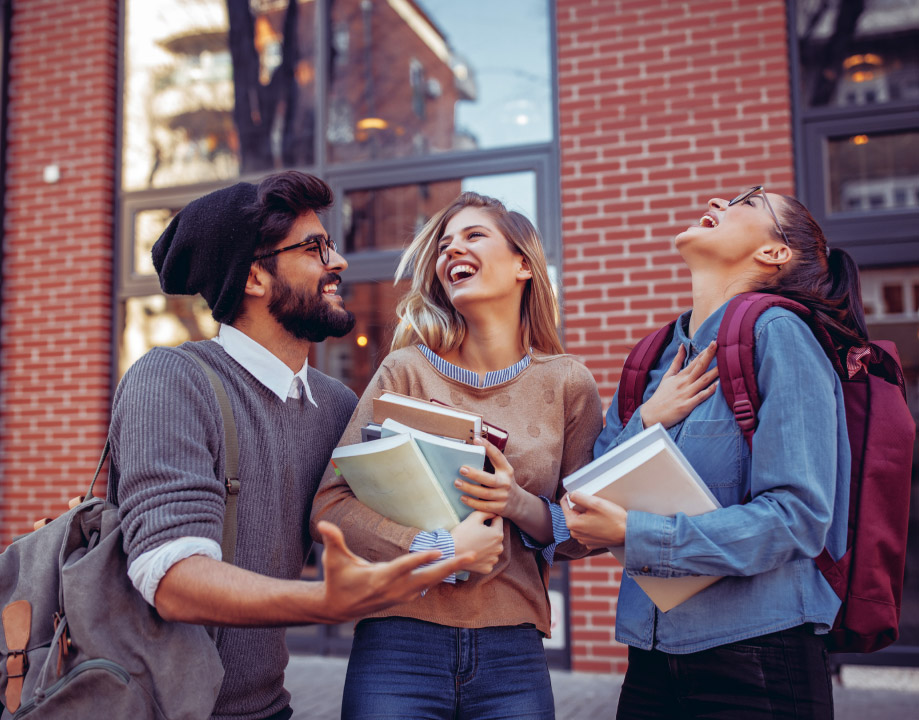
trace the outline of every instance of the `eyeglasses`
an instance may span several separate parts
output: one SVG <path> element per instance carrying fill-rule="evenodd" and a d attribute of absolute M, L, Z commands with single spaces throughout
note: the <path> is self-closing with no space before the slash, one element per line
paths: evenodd
<path fill-rule="evenodd" d="M 325 236 L 314 236 L 297 243 L 265 253 L 258 255 L 253 258 L 254 261 L 260 260 L 277 255 L 283 252 L 299 248 L 309 248 L 314 245 L 318 248 L 320 259 L 323 265 L 328 265 L 330 260 L 330 252 L 337 252 L 337 244 L 332 238 Z"/>
<path fill-rule="evenodd" d="M 751 188 L 747 191 L 736 197 L 728 203 L 728 207 L 741 203 L 757 193 L 762 193 L 762 197 L 766 206 L 771 214 L 783 238 L 785 244 L 790 247 L 787 236 L 778 218 L 769 201 L 763 185 L 759 185 Z"/>

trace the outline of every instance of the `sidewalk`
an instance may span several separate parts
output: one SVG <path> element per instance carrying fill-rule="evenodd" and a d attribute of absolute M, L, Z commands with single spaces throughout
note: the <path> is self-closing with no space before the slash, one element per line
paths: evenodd
<path fill-rule="evenodd" d="M 919 669 L 855 666 L 844 666 L 834 687 L 835 713 L 836 720 L 896 720 L 919 717 Z M 338 720 L 341 695 L 347 661 L 342 658 L 292 655 L 286 676 L 286 686 L 293 696 L 294 720 Z M 614 718 L 622 676 L 603 675 L 553 670 L 551 674 L 556 703 L 557 720 L 605 720 Z"/>

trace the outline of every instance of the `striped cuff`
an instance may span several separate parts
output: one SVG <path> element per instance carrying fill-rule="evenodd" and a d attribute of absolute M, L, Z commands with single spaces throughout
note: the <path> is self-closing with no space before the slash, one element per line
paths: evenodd
<path fill-rule="evenodd" d="M 560 504 L 552 502 L 544 496 L 538 496 L 542 501 L 546 503 L 549 508 L 552 522 L 553 540 L 549 545 L 543 545 L 537 542 L 530 536 L 521 530 L 518 531 L 524 544 L 527 548 L 541 550 L 543 557 L 549 566 L 553 565 L 555 549 L 557 545 L 570 539 L 570 534 Z"/>
<path fill-rule="evenodd" d="M 452 535 L 448 531 L 441 529 L 433 531 L 422 531 L 417 534 L 410 545 L 409 552 L 420 552 L 430 550 L 440 550 L 441 556 L 436 562 L 446 559 L 452 559 L 455 555 L 455 547 Z M 454 573 L 446 577 L 443 582 L 454 584 L 456 583 L 456 574 Z M 428 563 L 425 567 L 434 563 Z"/>

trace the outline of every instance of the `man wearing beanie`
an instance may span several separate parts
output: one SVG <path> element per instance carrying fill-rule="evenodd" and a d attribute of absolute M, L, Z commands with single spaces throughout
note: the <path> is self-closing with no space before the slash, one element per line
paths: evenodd
<path fill-rule="evenodd" d="M 369 564 L 348 552 L 338 527 L 323 525 L 325 581 L 305 582 L 298 580 L 310 541 L 306 528 L 316 488 L 357 401 L 353 391 L 306 364 L 312 343 L 348 334 L 355 320 L 336 291 L 347 265 L 316 214 L 332 205 L 332 192 L 321 179 L 289 170 L 266 178 L 258 185 L 240 183 L 198 198 L 177 214 L 153 248 L 153 261 L 166 294 L 202 294 L 221 326 L 216 339 L 186 343 L 179 348 L 154 348 L 127 371 L 115 394 L 110 435 L 112 451 L 110 498 L 119 504 L 131 581 L 164 619 L 217 626 L 216 644 L 226 672 L 212 717 L 240 720 L 292 717 L 282 678 L 288 658 L 284 637 L 286 625 L 345 621 L 411 598 L 470 561 L 466 556 L 415 571 L 438 553 L 418 553 L 387 563 Z M 225 506 L 224 469 L 226 450 L 218 399 L 194 355 L 204 360 L 219 374 L 230 400 L 239 439 L 239 477 L 237 540 L 233 564 L 221 562 L 221 541 Z"/>

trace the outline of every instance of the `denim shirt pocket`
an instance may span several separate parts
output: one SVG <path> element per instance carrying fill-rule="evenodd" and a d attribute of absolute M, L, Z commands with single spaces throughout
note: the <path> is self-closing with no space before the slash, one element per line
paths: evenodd
<path fill-rule="evenodd" d="M 690 463 L 723 505 L 736 502 L 735 496 L 743 478 L 742 467 L 742 457 L 743 439 L 740 429 L 733 418 L 711 419 L 694 419 L 690 418 L 685 421 L 678 440 L 678 444 Z"/>

